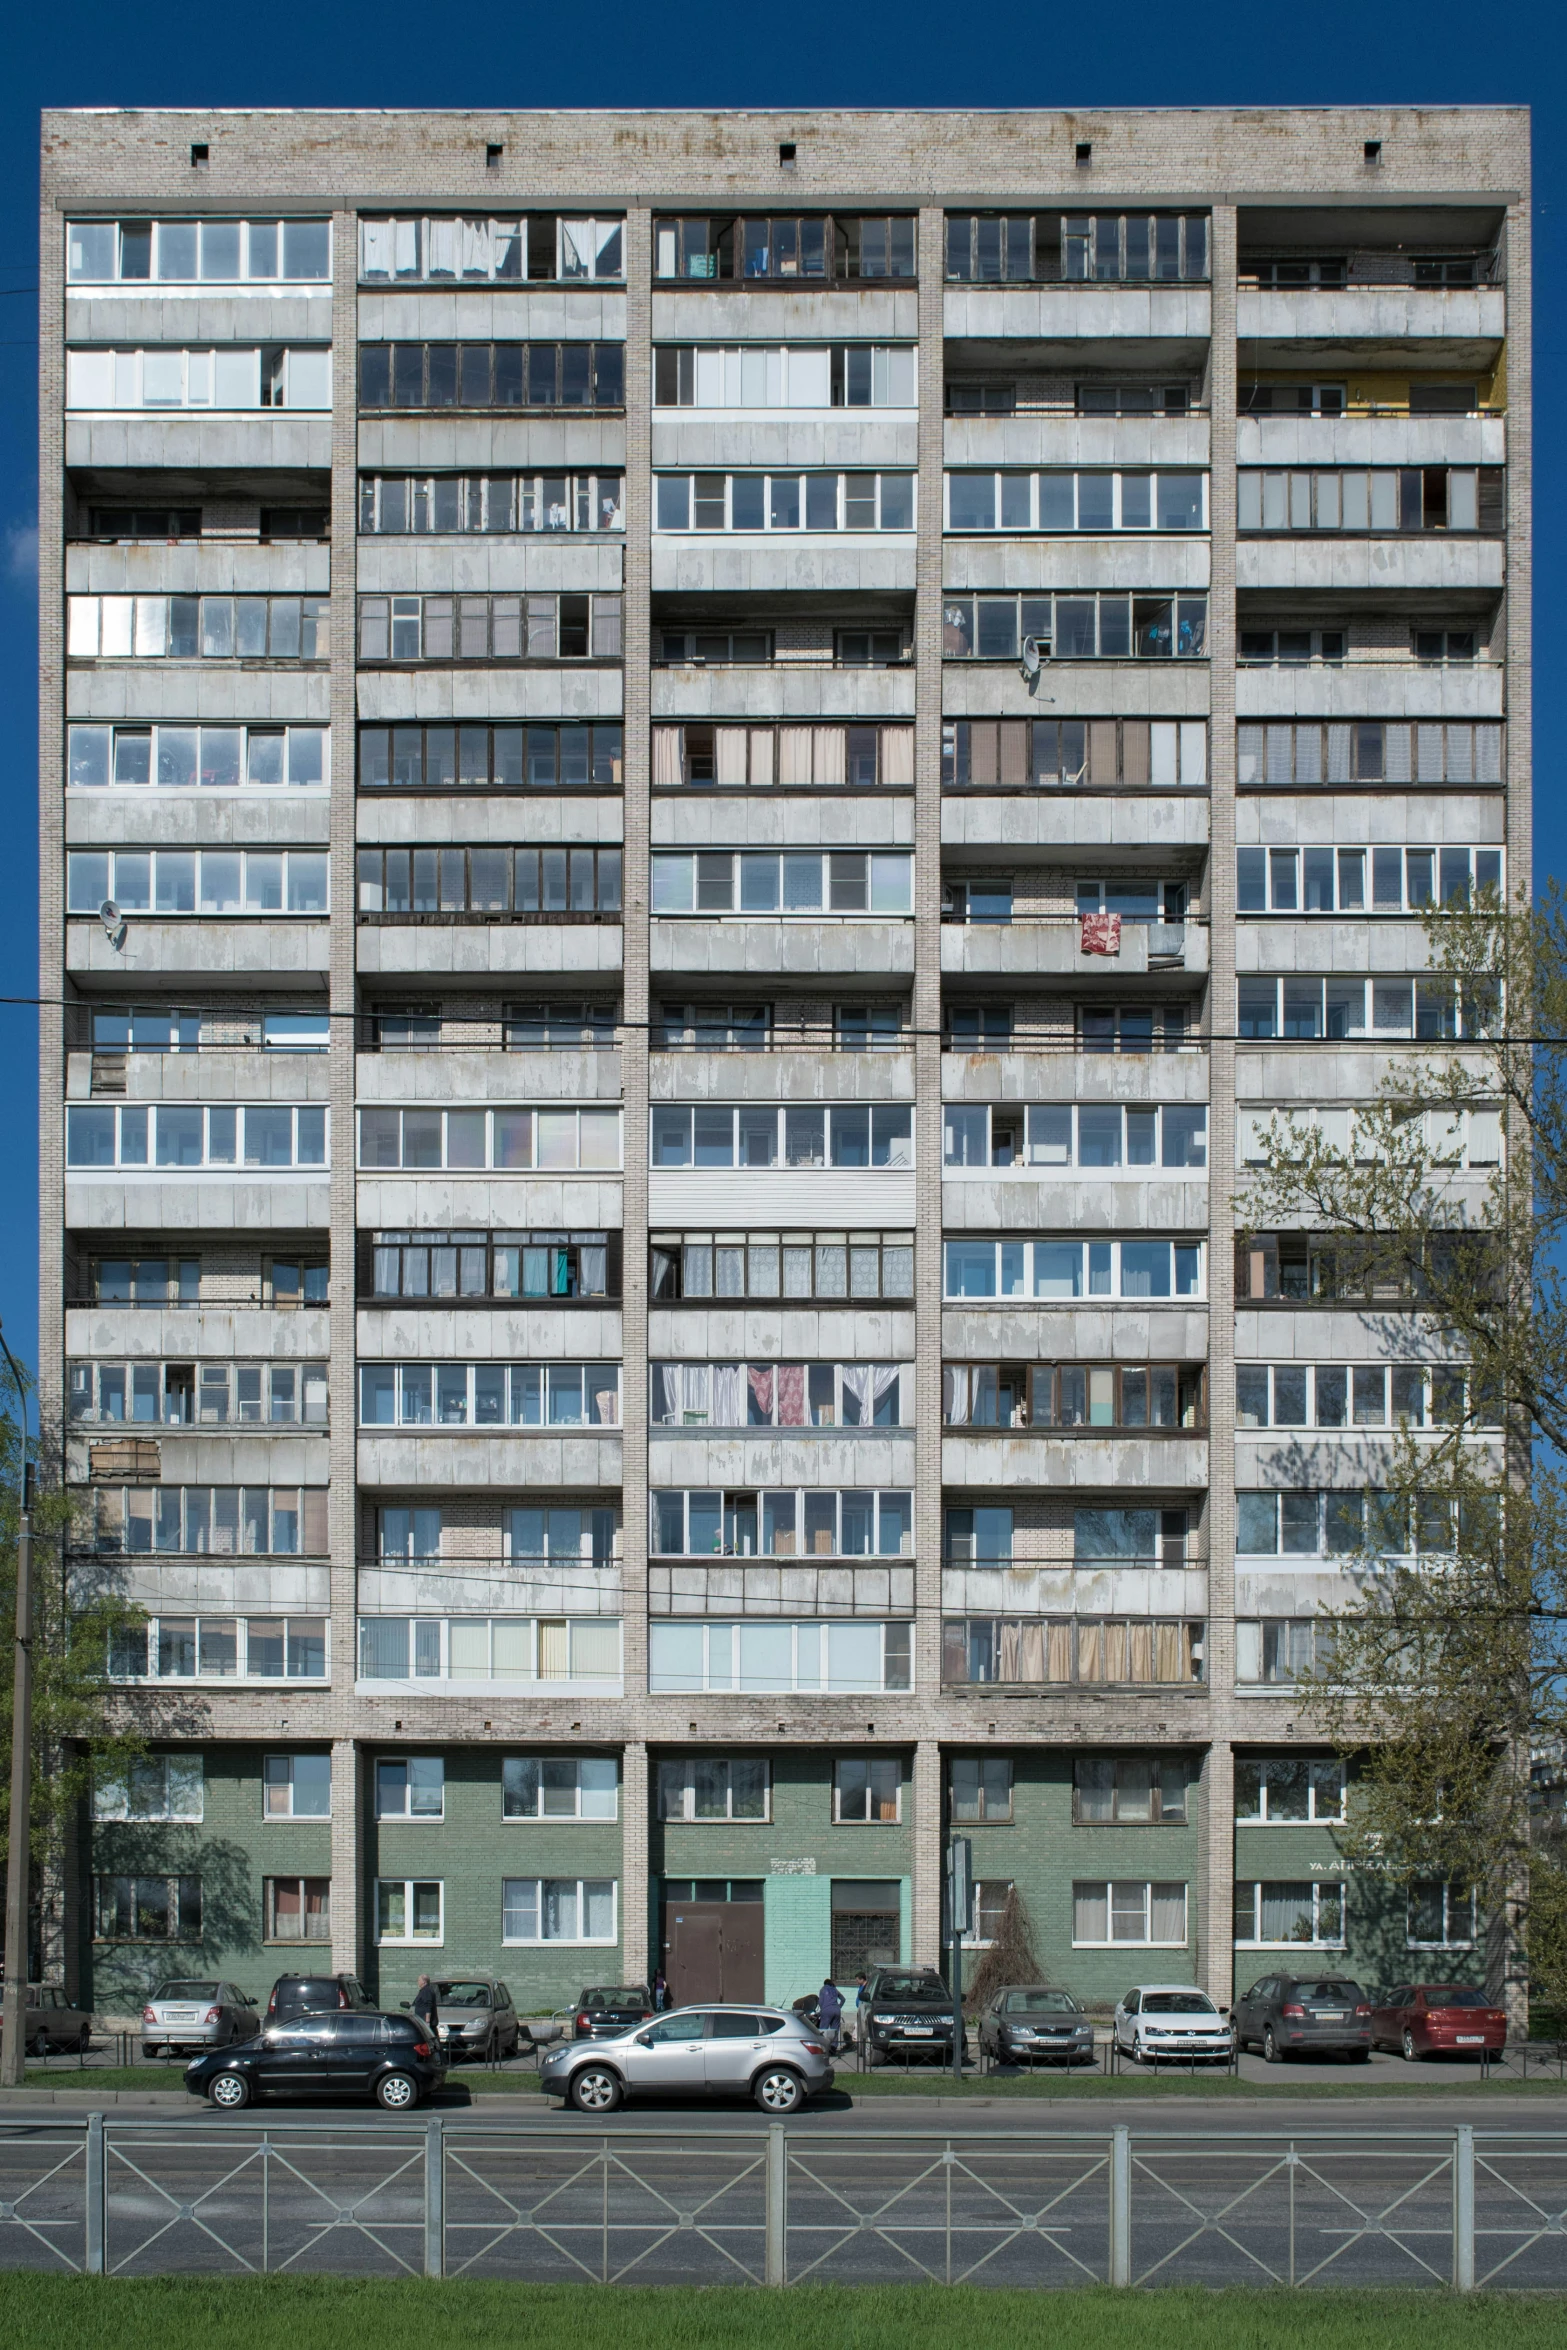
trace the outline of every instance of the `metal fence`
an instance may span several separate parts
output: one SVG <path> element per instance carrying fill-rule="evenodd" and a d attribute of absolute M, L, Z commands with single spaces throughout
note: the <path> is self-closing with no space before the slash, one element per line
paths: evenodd
<path fill-rule="evenodd" d="M 1567 2132 L 1485 2130 L 1252 2132 L 859 2130 L 823 2124 L 716 2129 L 418 2120 L 143 2121 L 92 2114 L 80 2119 L 0 2122 L 0 2265 L 103 2275 L 321 2273 L 673 2284 L 929 2281 L 1018 2287 L 1210 2285 L 1567 2289 Z"/>

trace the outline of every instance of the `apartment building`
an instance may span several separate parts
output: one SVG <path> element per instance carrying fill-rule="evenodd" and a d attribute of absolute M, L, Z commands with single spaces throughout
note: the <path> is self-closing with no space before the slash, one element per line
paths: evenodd
<path fill-rule="evenodd" d="M 1386 1981 L 1484 1963 L 1461 1887 L 1390 1888 L 1339 1853 L 1345 1786 L 1295 1687 L 1336 1604 L 1396 1426 L 1436 1414 L 1452 1378 L 1413 1319 L 1340 1297 L 1313 1234 L 1235 1235 L 1268 1114 L 1307 1107 L 1343 1137 L 1396 1054 L 1460 1018 L 1422 976 L 1431 899 L 1529 874 L 1529 218 L 1526 114 L 1459 109 L 853 115 L 53 113 L 44 117 L 42 251 L 43 1364 L 80 1506 L 68 1572 L 143 1611 L 110 1663 L 148 1760 L 97 1793 L 52 1906 L 53 1962 L 105 2014 L 173 1972 L 269 1977 L 327 1957 L 394 2001 L 421 1971 L 502 1973 L 524 2011 L 663 1965 L 676 1995 L 788 1998 L 877 1958 L 941 1959 L 944 1847 L 973 1838 L 976 1952 L 1016 1886 L 1049 1975 L 1097 2002 L 1148 1976 L 1245 1987 L 1285 1948 Z M 1495 1114 L 1471 1112 L 1455 1180 L 1481 1191 L 1501 1145 Z"/>

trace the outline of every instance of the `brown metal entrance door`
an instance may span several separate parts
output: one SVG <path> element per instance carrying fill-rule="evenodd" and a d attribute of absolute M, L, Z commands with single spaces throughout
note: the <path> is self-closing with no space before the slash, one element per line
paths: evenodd
<path fill-rule="evenodd" d="M 735 2002 L 760 2001 L 764 1994 L 764 1912 L 761 1902 L 690 1902 L 669 1900 L 665 1908 L 665 1969 L 672 2005 L 681 2006 L 706 2001 Z"/>

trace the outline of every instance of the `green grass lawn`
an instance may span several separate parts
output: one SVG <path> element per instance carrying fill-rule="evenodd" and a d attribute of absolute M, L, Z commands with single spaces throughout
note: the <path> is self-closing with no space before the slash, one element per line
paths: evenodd
<path fill-rule="evenodd" d="M 11 2272 L 0 2276 L 0 2332 L 32 2350 L 79 2350 L 84 2339 L 111 2342 L 120 2350 L 359 2350 L 425 2350 L 753 2350 L 939 2350 L 982 2330 L 989 2350 L 1035 2350 L 1047 2335 L 1052 2350 L 1164 2350 L 1185 2329 L 1208 2350 L 1551 2350 L 1567 2317 L 1562 2299 L 1388 2291 L 1351 2294 L 1181 2290 L 1116 2295 L 1106 2290 L 1031 2294 L 960 2287 L 647 2288 L 288 2278 L 89 2280 Z"/>

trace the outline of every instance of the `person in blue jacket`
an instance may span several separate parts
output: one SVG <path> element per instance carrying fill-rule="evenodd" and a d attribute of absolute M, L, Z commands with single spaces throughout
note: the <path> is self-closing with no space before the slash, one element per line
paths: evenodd
<path fill-rule="evenodd" d="M 838 2050 L 844 2004 L 842 1996 L 830 1978 L 823 1982 L 818 1998 L 818 2009 L 822 2030 L 830 2051 L 834 2053 Z"/>

